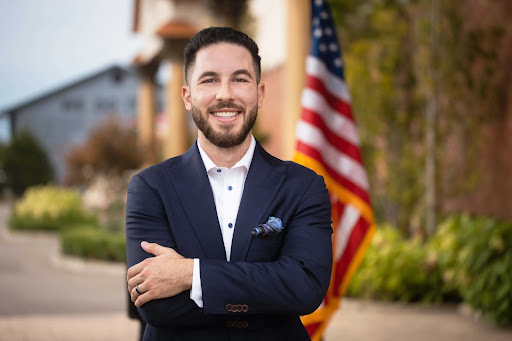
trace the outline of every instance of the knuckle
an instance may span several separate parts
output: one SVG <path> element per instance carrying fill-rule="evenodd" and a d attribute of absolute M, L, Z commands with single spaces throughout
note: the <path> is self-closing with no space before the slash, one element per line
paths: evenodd
<path fill-rule="evenodd" d="M 146 279 L 148 276 L 150 271 L 146 268 L 142 270 L 140 274 L 143 279 Z"/>

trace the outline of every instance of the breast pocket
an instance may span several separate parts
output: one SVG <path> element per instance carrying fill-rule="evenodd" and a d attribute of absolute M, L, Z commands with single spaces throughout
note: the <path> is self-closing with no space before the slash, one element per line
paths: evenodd
<path fill-rule="evenodd" d="M 247 257 L 247 261 L 251 262 L 268 261 L 272 261 L 276 260 L 279 255 L 281 248 L 285 233 L 279 233 L 257 237 L 253 237 L 248 252 Z"/>

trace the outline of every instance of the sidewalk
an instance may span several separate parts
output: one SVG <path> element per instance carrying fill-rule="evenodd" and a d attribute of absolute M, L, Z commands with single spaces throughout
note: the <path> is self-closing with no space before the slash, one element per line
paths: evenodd
<path fill-rule="evenodd" d="M 343 309 L 337 312 L 330 325 L 325 335 L 325 341 L 361 341 L 365 340 L 388 341 L 452 341 L 456 340 L 473 341 L 512 341 L 512 330 L 499 330 L 492 325 L 482 322 L 475 322 L 470 318 L 457 313 L 454 307 L 440 307 L 434 308 L 370 302 L 363 302 L 356 300 L 345 300 Z M 46 341 L 73 340 L 79 341 L 136 340 L 139 326 L 136 321 L 128 319 L 125 312 L 118 313 L 37 315 L 15 316 L 0 316 L 0 340 Z"/>
<path fill-rule="evenodd" d="M 126 313 L 125 268 L 123 264 L 96 262 L 87 262 L 60 255 L 57 236 L 45 234 L 24 234 L 7 232 L 5 225 L 8 209 L 0 204 L 0 341 L 52 341 L 56 340 L 93 341 L 137 340 L 139 323 L 128 318 Z M 476 321 L 467 314 L 462 314 L 456 306 L 443 305 L 435 307 L 374 302 L 346 299 L 332 320 L 325 334 L 324 341 L 357 341 L 361 340 L 384 341 L 449 341 L 457 340 L 472 341 L 512 341 L 512 330 L 503 330 L 483 321 Z"/>

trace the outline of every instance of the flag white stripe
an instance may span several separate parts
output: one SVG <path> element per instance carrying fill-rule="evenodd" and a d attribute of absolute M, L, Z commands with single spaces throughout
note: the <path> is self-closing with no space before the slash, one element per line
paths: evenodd
<path fill-rule="evenodd" d="M 335 250 L 335 261 L 338 262 L 341 258 L 345 250 L 352 231 L 360 217 L 360 212 L 351 205 L 347 204 L 344 209 L 343 215 L 340 220 L 337 228 L 337 232 Z"/>
<path fill-rule="evenodd" d="M 367 191 L 369 187 L 365 171 L 361 164 L 347 155 L 339 151 L 328 142 L 320 129 L 315 126 L 303 121 L 297 122 L 296 139 L 318 150 L 322 154 L 324 162 L 328 164 L 332 169 L 361 188 Z"/>
<path fill-rule="evenodd" d="M 341 138 L 345 139 L 356 146 L 359 146 L 359 140 L 356 128 L 354 122 L 331 108 L 322 95 L 316 91 L 308 88 L 303 89 L 301 102 L 303 107 L 307 109 L 315 112 L 322 117 L 324 121 L 331 131 L 332 131 Z"/>
<path fill-rule="evenodd" d="M 345 82 L 336 75 L 331 73 L 327 68 L 324 63 L 319 59 L 313 56 L 308 56 L 306 60 L 306 74 L 311 75 L 322 80 L 325 86 L 330 93 L 339 99 L 349 104 L 351 100 L 349 92 Z"/>

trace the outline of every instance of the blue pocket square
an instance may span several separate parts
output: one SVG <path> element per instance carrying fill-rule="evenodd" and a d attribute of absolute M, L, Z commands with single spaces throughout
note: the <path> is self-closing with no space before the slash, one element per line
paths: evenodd
<path fill-rule="evenodd" d="M 280 219 L 275 217 L 269 217 L 266 223 L 258 225 L 257 227 L 253 229 L 251 233 L 254 237 L 280 233 L 284 228 Z"/>

